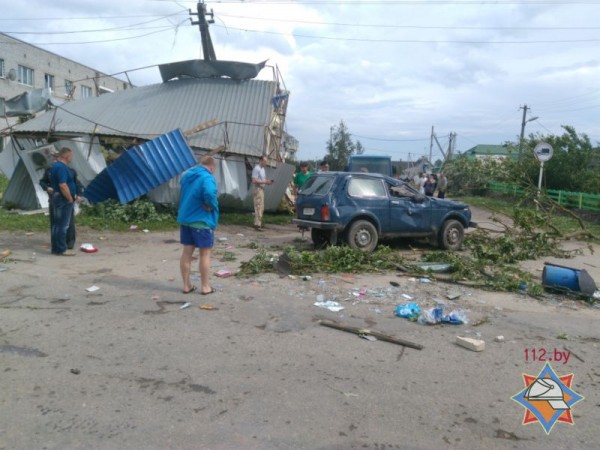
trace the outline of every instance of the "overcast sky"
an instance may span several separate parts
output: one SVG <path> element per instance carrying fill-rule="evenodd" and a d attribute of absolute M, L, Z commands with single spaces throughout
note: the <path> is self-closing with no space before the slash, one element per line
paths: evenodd
<path fill-rule="evenodd" d="M 278 66 L 287 88 L 291 91 L 286 130 L 300 140 L 299 159 L 322 158 L 331 127 L 343 119 L 356 140 L 360 140 L 368 153 L 391 155 L 394 159 L 413 160 L 429 153 L 429 138 L 432 124 L 443 147 L 447 145 L 449 132 L 457 133 L 457 151 L 464 151 L 478 144 L 498 144 L 519 139 L 523 104 L 531 107 L 526 133 L 562 134 L 561 125 L 571 125 L 589 135 L 595 145 L 600 141 L 600 1 L 508 0 L 484 1 L 459 0 L 451 1 L 259 0 L 206 2 L 216 16 L 211 32 L 218 59 L 257 63 L 266 59 Z M 1 0 L 0 31 L 108 73 L 201 57 L 199 27 L 189 24 L 187 8 L 196 9 L 196 1 L 140 0 L 104 0 L 100 1 L 60 0 L 11 1 Z M 161 82 L 157 68 L 129 72 L 133 83 L 139 85 Z M 273 70 L 266 67 L 258 77 L 272 80 Z M 442 155 L 434 149 L 433 160 Z"/>

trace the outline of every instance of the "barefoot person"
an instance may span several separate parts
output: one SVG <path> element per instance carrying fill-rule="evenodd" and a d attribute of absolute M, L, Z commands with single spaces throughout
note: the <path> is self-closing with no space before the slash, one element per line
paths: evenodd
<path fill-rule="evenodd" d="M 180 226 L 180 239 L 183 249 L 180 261 L 180 267 L 183 283 L 183 294 L 194 292 L 198 288 L 192 284 L 190 278 L 192 258 L 195 248 L 200 248 L 199 266 L 201 282 L 200 294 L 206 295 L 215 292 L 209 282 L 210 263 L 211 251 L 214 241 L 214 230 L 218 224 L 219 212 L 218 195 L 216 181 L 213 174 L 215 170 L 215 159 L 210 156 L 206 156 L 201 159 L 200 165 L 196 166 L 185 172 L 181 179 L 181 193 L 177 219 Z"/>

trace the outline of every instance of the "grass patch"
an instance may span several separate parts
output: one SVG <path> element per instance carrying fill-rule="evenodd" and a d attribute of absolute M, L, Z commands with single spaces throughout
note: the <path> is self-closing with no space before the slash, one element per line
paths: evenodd
<path fill-rule="evenodd" d="M 219 223 L 222 225 L 236 225 L 252 227 L 254 224 L 254 217 L 252 213 L 248 212 L 240 212 L 226 211 L 220 213 Z M 283 225 L 290 224 L 292 219 L 294 216 L 289 213 L 268 212 L 263 215 L 263 225 Z"/>
<path fill-rule="evenodd" d="M 3 208 L 0 208 L 0 217 L 1 229 L 5 231 L 10 231 L 33 232 L 49 230 L 49 217 L 42 214 L 22 215 L 8 211 Z"/>

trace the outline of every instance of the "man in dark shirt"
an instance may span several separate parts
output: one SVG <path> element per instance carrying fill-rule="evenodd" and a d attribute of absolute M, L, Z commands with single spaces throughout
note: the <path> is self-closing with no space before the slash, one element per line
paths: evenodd
<path fill-rule="evenodd" d="M 74 177 L 68 165 L 72 160 L 72 151 L 68 148 L 64 147 L 60 149 L 57 160 L 51 167 L 50 176 L 52 195 L 51 206 L 53 210 L 53 221 L 51 235 L 52 254 L 63 256 L 72 256 L 75 254 L 67 251 L 67 246 L 66 237 L 73 213 L 75 198 L 77 190 Z"/>
<path fill-rule="evenodd" d="M 54 217 L 52 205 L 52 196 L 53 190 L 51 180 L 51 166 L 45 169 L 44 174 L 40 180 L 39 183 L 43 190 L 47 192 L 49 196 L 49 209 L 50 229 L 52 233 L 52 226 L 54 221 Z M 74 216 L 74 211 L 67 232 L 66 237 L 67 249 L 73 249 L 76 241 L 76 232 Z M 76 202 L 78 202 L 83 194 L 83 185 L 78 181 L 75 169 L 69 168 L 73 175 L 77 190 Z M 56 152 L 51 156 L 55 159 L 58 155 L 58 152 Z M 51 234 L 51 243 L 53 240 Z"/>

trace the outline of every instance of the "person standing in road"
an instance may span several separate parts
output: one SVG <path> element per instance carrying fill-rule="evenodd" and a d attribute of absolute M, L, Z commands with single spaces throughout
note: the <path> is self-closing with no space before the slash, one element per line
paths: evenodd
<path fill-rule="evenodd" d="M 41 188 L 48 193 L 49 199 L 49 211 L 50 231 L 52 227 L 54 221 L 54 217 L 52 205 L 52 196 L 53 190 L 51 180 L 51 166 L 45 169 L 43 177 L 38 181 Z M 76 240 L 75 215 L 75 211 L 73 210 L 66 236 L 67 249 L 73 249 L 75 245 Z M 78 181 L 77 174 L 74 168 L 69 167 L 69 169 L 72 173 L 76 185 L 77 193 L 75 200 L 76 203 L 80 203 L 83 193 L 83 185 Z M 53 151 L 51 155 L 55 159 L 58 155 L 58 151 Z M 52 244 L 52 231 L 51 232 L 51 246 Z"/>
<path fill-rule="evenodd" d="M 52 194 L 51 204 L 53 217 L 53 222 L 51 232 L 51 250 L 53 255 L 68 256 L 74 256 L 74 253 L 67 251 L 67 233 L 73 214 L 74 205 L 77 189 L 74 176 L 68 165 L 72 161 L 73 155 L 71 149 L 64 147 L 59 150 L 57 161 L 51 166 L 50 175 Z"/>
<path fill-rule="evenodd" d="M 295 174 L 293 179 L 294 193 L 294 198 L 296 198 L 298 192 L 304 184 L 312 174 L 310 170 L 310 166 L 306 162 L 300 163 L 300 171 Z"/>
<path fill-rule="evenodd" d="M 433 197 L 437 184 L 434 174 L 430 174 L 427 180 L 424 184 L 424 187 L 423 185 L 425 195 L 429 197 Z"/>
<path fill-rule="evenodd" d="M 440 175 L 438 183 L 438 198 L 443 199 L 445 198 L 447 187 L 448 182 L 444 172 L 441 172 Z"/>
<path fill-rule="evenodd" d="M 200 250 L 199 265 L 201 284 L 200 294 L 206 295 L 216 292 L 209 283 L 211 250 L 214 244 L 214 231 L 217 226 L 219 217 L 218 191 L 214 173 L 217 164 L 212 156 L 204 156 L 201 160 L 200 165 L 192 168 L 185 172 L 180 181 L 181 191 L 177 220 L 180 225 L 180 241 L 183 246 L 182 254 L 180 260 L 180 267 L 183 284 L 183 294 L 189 294 L 198 288 L 191 283 L 191 266 L 193 254 L 196 248 Z"/>
<path fill-rule="evenodd" d="M 419 193 L 423 194 L 427 193 L 425 191 L 425 185 L 429 179 L 427 174 L 425 173 L 423 173 L 420 180 L 419 185 Z"/>
<path fill-rule="evenodd" d="M 262 155 L 257 164 L 254 168 L 252 172 L 253 198 L 255 217 L 254 218 L 254 228 L 259 231 L 263 231 L 262 221 L 264 210 L 264 192 L 265 186 L 273 184 L 273 180 L 267 180 L 266 175 L 265 168 L 267 164 L 267 157 Z"/>

